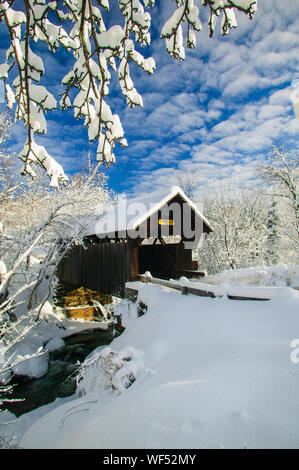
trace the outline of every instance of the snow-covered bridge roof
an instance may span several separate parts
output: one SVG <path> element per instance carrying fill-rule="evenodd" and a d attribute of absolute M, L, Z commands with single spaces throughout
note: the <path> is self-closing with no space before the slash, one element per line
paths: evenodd
<path fill-rule="evenodd" d="M 100 237 L 107 236 L 113 238 L 113 234 L 118 234 L 115 236 L 126 236 L 126 232 L 136 230 L 148 219 L 154 214 L 167 206 L 175 200 L 179 198 L 181 202 L 187 204 L 199 218 L 205 226 L 205 231 L 209 232 L 213 230 L 209 222 L 204 216 L 197 206 L 187 196 L 182 189 L 177 186 L 173 186 L 170 190 L 159 191 L 133 198 L 122 198 L 117 204 L 109 206 L 94 215 L 87 218 L 85 236 L 96 235 Z"/>

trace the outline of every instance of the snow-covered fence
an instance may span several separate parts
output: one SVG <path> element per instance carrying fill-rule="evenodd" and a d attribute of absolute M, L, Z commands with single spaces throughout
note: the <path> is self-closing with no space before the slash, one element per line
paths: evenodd
<path fill-rule="evenodd" d="M 178 281 L 174 280 L 169 281 L 155 278 L 147 273 L 139 276 L 140 282 L 155 284 L 177 290 L 184 294 L 190 294 L 203 297 L 209 297 L 213 298 L 226 296 L 232 300 L 265 301 L 269 300 L 277 294 L 279 287 L 254 287 L 232 286 L 218 286 L 195 282 L 191 282 L 184 278 Z M 127 283 L 126 285 L 127 293 L 134 291 L 134 283 Z"/>
<path fill-rule="evenodd" d="M 160 285 L 166 287 L 181 291 L 182 294 L 191 294 L 195 295 L 215 298 L 216 296 L 213 291 L 209 291 L 205 289 L 197 289 L 176 283 L 175 281 L 170 281 L 164 280 L 157 278 L 151 277 L 145 274 L 146 275 L 139 275 L 140 280 L 145 283 L 151 283 Z"/>

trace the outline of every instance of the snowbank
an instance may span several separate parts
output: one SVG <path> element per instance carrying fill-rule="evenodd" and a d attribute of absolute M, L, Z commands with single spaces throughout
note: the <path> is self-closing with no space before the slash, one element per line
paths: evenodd
<path fill-rule="evenodd" d="M 26 340 L 21 341 L 6 354 L 7 361 L 11 364 L 11 368 L 13 373 L 20 376 L 24 376 L 36 379 L 40 378 L 48 372 L 48 363 L 49 359 L 48 352 L 44 350 L 41 342 L 35 339 L 35 341 L 31 338 Z"/>
<path fill-rule="evenodd" d="M 122 335 L 115 339 L 105 353 L 106 357 L 113 351 L 117 360 L 125 361 L 125 352 L 130 352 L 135 361 L 135 382 L 119 391 L 108 387 L 103 397 L 103 381 L 97 379 L 101 373 L 98 361 L 94 361 L 82 396 L 55 408 L 35 422 L 23 436 L 20 445 L 25 448 L 140 448 L 144 449 L 153 448 L 299 448 L 299 412 L 298 403 L 299 381 L 299 366 L 291 361 L 291 342 L 299 333 L 299 293 L 289 288 L 280 289 L 280 295 L 267 302 L 230 301 L 225 297 L 216 299 L 188 296 L 153 285 L 146 284 L 139 291 L 139 299 L 148 304 L 148 313 L 129 322 L 129 326 Z M 120 367 L 111 372 L 112 381 Z M 143 370 L 151 373 L 138 373 Z"/>
<path fill-rule="evenodd" d="M 19 447 L 19 443 L 21 438 L 30 426 L 42 416 L 61 404 L 69 402 L 72 398 L 70 397 L 66 397 L 64 398 L 58 398 L 53 402 L 47 405 L 38 408 L 34 410 L 29 413 L 18 418 L 16 418 L 14 414 L 8 411 L 2 411 L 0 414 L 0 440 L 1 448 L 5 448 L 7 444 L 7 448 Z"/>
<path fill-rule="evenodd" d="M 243 286 L 247 285 L 262 286 L 290 286 L 299 287 L 299 265 L 290 266 L 282 264 L 271 266 L 260 266 L 241 269 L 224 271 L 218 274 L 204 277 L 201 281 L 210 284 L 238 285 Z"/>
<path fill-rule="evenodd" d="M 52 352 L 60 350 L 64 348 L 65 347 L 65 343 L 62 338 L 57 337 L 57 338 L 50 339 L 46 345 L 46 349 L 48 352 Z"/>

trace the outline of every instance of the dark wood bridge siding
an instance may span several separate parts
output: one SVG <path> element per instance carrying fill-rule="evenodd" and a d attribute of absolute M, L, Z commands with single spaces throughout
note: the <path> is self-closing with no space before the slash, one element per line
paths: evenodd
<path fill-rule="evenodd" d="M 184 271 L 192 269 L 192 249 L 185 249 L 183 243 L 177 244 L 155 245 L 144 245 L 139 248 L 139 270 L 141 274 L 149 270 L 153 276 L 167 279 L 171 277 L 174 278 L 184 274 L 179 274 Z"/>
<path fill-rule="evenodd" d="M 83 286 L 104 293 L 123 296 L 124 292 L 125 284 L 130 278 L 130 248 L 128 243 L 102 243 L 95 245 L 90 245 L 86 250 L 80 245 L 75 245 L 72 249 L 63 259 L 58 266 L 57 273 L 60 280 L 75 287 Z"/>

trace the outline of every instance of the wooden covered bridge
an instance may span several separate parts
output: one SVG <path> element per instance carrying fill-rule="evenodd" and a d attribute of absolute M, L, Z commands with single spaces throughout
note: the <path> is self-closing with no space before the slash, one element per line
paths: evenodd
<path fill-rule="evenodd" d="M 84 240 L 85 249 L 82 245 L 74 244 L 73 248 L 61 261 L 57 271 L 59 279 L 69 285 L 76 287 L 82 286 L 102 292 L 122 296 L 124 292 L 125 282 L 136 280 L 139 274 L 149 271 L 152 275 L 164 279 L 177 278 L 183 275 L 190 277 L 194 272 L 194 267 L 192 261 L 192 248 L 196 248 L 203 233 L 211 232 L 212 228 L 208 221 L 194 204 L 179 187 L 173 186 L 170 191 L 158 192 L 132 199 L 122 199 L 115 205 L 110 207 L 96 215 L 86 218 L 86 230 Z"/>

